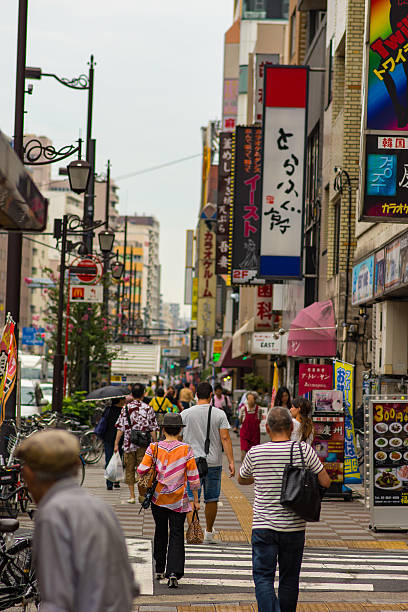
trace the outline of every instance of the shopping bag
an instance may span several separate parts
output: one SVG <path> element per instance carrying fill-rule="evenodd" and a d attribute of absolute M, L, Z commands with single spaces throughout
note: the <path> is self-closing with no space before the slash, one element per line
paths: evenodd
<path fill-rule="evenodd" d="M 123 474 L 124 476 L 122 462 L 119 452 L 115 452 L 112 457 L 107 466 L 105 470 L 105 479 L 113 482 L 117 482 L 123 479 Z"/>
<path fill-rule="evenodd" d="M 203 543 L 204 539 L 204 533 L 199 521 L 198 514 L 197 510 L 194 510 L 193 514 L 192 521 L 187 530 L 186 537 L 186 542 L 189 544 L 199 544 Z"/>

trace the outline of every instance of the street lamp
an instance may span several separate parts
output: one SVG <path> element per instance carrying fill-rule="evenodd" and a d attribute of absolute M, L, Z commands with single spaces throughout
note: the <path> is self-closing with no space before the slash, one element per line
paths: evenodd
<path fill-rule="evenodd" d="M 72 161 L 70 163 L 67 167 L 70 189 L 74 192 L 78 194 L 84 193 L 87 189 L 91 173 L 91 166 L 88 161 L 79 159 L 78 160 Z"/>
<path fill-rule="evenodd" d="M 118 261 L 117 261 L 111 264 L 111 271 L 112 277 L 116 280 L 120 280 L 124 271 L 124 264 Z"/>
<path fill-rule="evenodd" d="M 99 233 L 98 237 L 100 249 L 103 255 L 106 255 L 112 252 L 113 245 L 115 238 L 115 234 L 111 230 L 107 230 Z"/>

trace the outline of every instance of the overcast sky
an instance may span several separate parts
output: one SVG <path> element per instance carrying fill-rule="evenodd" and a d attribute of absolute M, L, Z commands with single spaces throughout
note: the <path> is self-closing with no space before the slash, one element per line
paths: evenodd
<path fill-rule="evenodd" d="M 175 0 L 53 0 L 29 0 L 27 64 L 63 76 L 72 77 L 87 71 L 87 62 L 92 52 L 96 60 L 93 136 L 97 139 L 97 172 L 104 171 L 107 158 L 111 159 L 113 177 L 118 176 L 201 152 L 200 127 L 212 119 L 220 118 L 224 31 L 232 24 L 233 0 Z M 166 301 L 183 303 L 185 230 L 195 227 L 200 194 L 200 157 L 178 165 L 118 182 L 121 214 L 147 213 L 157 216 L 161 227 L 162 292 Z M 57 147 L 71 143 L 78 139 L 79 129 L 85 135 L 87 93 L 68 90 L 52 79 L 34 80 L 34 94 L 26 97 L 26 113 L 25 131 L 49 136 Z M 15 66 L 18 0 L 1 0 L 0 45 L 0 129 L 8 134 L 13 134 L 15 82 Z"/>

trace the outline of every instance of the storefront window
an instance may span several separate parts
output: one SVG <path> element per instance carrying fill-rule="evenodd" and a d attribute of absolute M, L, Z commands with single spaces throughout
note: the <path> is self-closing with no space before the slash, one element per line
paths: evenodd
<path fill-rule="evenodd" d="M 288 19 L 289 0 L 243 0 L 242 17 L 244 19 L 251 19 L 255 20 L 268 19 Z"/>

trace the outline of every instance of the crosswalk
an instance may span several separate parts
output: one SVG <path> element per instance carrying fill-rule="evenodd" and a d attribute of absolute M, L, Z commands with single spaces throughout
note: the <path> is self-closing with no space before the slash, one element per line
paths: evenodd
<path fill-rule="evenodd" d="M 307 549 L 304 554 L 300 579 L 300 591 L 357 591 L 368 592 L 383 591 L 403 592 L 408 591 L 408 556 L 402 553 L 343 550 L 327 551 Z M 223 545 L 186 545 L 185 575 L 181 582 L 185 594 L 199 588 L 200 592 L 238 592 L 253 591 L 251 546 Z M 140 585 L 143 594 L 153 594 L 154 590 L 160 592 L 164 586 L 152 581 L 152 549 L 151 542 L 147 540 L 128 540 L 129 553 L 134 569 L 136 578 Z M 277 581 L 280 574 L 277 570 Z"/>

